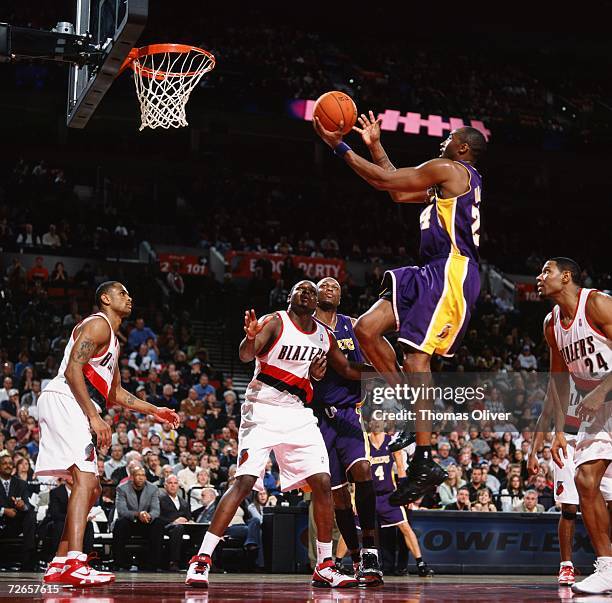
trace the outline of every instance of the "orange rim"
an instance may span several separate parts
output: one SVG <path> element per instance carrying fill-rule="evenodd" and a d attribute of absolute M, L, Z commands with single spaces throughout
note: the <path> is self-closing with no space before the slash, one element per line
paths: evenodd
<path fill-rule="evenodd" d="M 191 77 L 205 73 L 215 67 L 215 58 L 210 52 L 195 46 L 179 44 L 163 43 L 165 44 L 154 44 L 138 48 L 133 48 L 124 62 L 119 72 L 119 75 L 128 67 L 148 78 L 162 79 L 166 77 Z M 186 72 L 155 71 L 147 67 L 141 65 L 137 60 L 150 55 L 168 53 L 186 54 L 190 52 L 194 52 L 203 55 L 208 58 L 211 62 L 204 68 Z"/>

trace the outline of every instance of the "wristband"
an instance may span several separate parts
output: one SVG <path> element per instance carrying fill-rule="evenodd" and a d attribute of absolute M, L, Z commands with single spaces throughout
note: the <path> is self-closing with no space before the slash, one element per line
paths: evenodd
<path fill-rule="evenodd" d="M 335 155 L 342 158 L 347 152 L 352 150 L 350 146 L 344 142 L 340 142 L 334 149 L 333 151 Z"/>

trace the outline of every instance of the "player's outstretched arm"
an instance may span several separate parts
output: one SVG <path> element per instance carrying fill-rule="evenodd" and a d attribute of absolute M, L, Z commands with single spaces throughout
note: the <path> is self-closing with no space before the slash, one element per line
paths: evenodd
<path fill-rule="evenodd" d="M 133 412 L 144 413 L 152 416 L 160 423 L 168 422 L 175 428 L 179 426 L 180 420 L 179 416 L 171 409 L 164 407 L 158 407 L 145 401 L 139 399 L 128 391 L 121 387 L 120 382 L 120 372 L 117 365 L 114 373 L 112 386 L 110 391 L 108 400 L 109 404 L 116 404 L 129 409 Z"/>
<path fill-rule="evenodd" d="M 67 383 L 75 399 L 89 420 L 92 429 L 97 437 L 97 444 L 101 447 L 111 445 L 111 434 L 110 427 L 101 419 L 88 391 L 83 372 L 84 367 L 91 358 L 101 353 L 108 345 L 110 341 L 110 327 L 104 319 L 100 318 L 88 321 L 82 326 L 73 346 L 64 375 Z"/>
<path fill-rule="evenodd" d="M 328 362 L 341 377 L 351 380 L 359 380 L 367 374 L 377 374 L 373 366 L 365 363 L 359 363 L 348 360 L 339 348 L 336 338 L 332 334 L 328 332 L 330 339 L 330 348 L 327 354 L 327 358 Z"/>
<path fill-rule="evenodd" d="M 434 186 L 452 180 L 454 172 L 456 168 L 453 161 L 444 158 L 434 159 L 413 168 L 401 168 L 394 171 L 388 171 L 360 156 L 351 149 L 346 151 L 346 147 L 341 152 L 346 163 L 361 177 L 378 190 L 394 191 L 409 193 L 421 193 Z M 342 121 L 338 131 L 332 132 L 324 129 L 317 117 L 313 117 L 313 125 L 317 133 L 325 143 L 335 150 L 342 141 Z"/>
<path fill-rule="evenodd" d="M 352 129 L 361 134 L 363 142 L 365 143 L 375 164 L 386 171 L 391 172 L 396 171 L 396 168 L 390 160 L 380 140 L 380 127 L 381 119 L 375 119 L 373 112 L 370 109 L 369 116 L 362 114 L 358 118 L 359 127 L 355 126 Z M 429 196 L 427 191 L 422 191 L 410 193 L 402 192 L 390 191 L 390 195 L 393 200 L 398 203 L 422 203 L 428 201 Z"/>
<path fill-rule="evenodd" d="M 282 326 L 281 320 L 277 314 L 268 315 L 263 317 L 260 322 L 256 317 L 254 309 L 245 311 L 244 324 L 245 337 L 240 344 L 239 349 L 239 357 L 242 362 L 250 362 L 257 356 L 265 352 L 280 333 Z"/>

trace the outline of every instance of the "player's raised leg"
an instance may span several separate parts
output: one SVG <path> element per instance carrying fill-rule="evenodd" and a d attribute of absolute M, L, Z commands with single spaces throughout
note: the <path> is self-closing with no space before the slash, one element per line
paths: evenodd
<path fill-rule="evenodd" d="M 416 400 L 414 407 L 416 413 L 416 449 L 412 460 L 409 465 L 406 478 L 400 481 L 396 490 L 390 497 L 389 501 L 392 505 L 399 506 L 415 500 L 432 488 L 440 484 L 448 477 L 446 471 L 431 459 L 431 421 L 422 415 L 421 411 L 433 409 L 433 401 L 421 397 Z M 414 381 L 415 387 L 432 385 L 431 372 L 431 355 L 424 352 L 404 347 L 404 359 L 403 366 L 408 382 Z M 412 436 L 408 431 L 402 431 L 390 442 L 389 447 L 390 452 L 396 452 L 409 444 Z"/>
<path fill-rule="evenodd" d="M 399 330 L 391 302 L 387 299 L 379 299 L 371 308 L 358 318 L 355 324 L 355 333 L 360 345 L 368 360 L 376 369 L 379 373 L 384 374 L 389 383 L 393 385 L 402 383 L 402 378 L 395 351 L 384 335 Z"/>

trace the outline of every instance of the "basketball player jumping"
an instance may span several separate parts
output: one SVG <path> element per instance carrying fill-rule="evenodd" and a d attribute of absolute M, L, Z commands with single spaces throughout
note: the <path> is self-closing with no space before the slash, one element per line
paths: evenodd
<path fill-rule="evenodd" d="M 63 533 L 58 549 L 43 578 L 44 582 L 74 586 L 100 586 L 111 583 L 116 577 L 111 573 L 97 571 L 89 566 L 87 557 L 82 551 L 88 513 L 100 494 L 96 450 L 96 443 L 101 447 L 111 445 L 111 429 L 98 413 L 108 405 L 118 404 L 133 411 L 152 415 L 159 421 L 178 425 L 179 417 L 169 408 L 159 408 L 140 400 L 121 387 L 118 369 L 119 343 L 116 334 L 123 319 L 131 313 L 132 301 L 126 288 L 120 282 L 108 281 L 98 287 L 94 298 L 100 311 L 86 318 L 75 326 L 65 350 L 58 374 L 47 384 L 38 401 L 41 436 L 35 476 L 71 476 L 73 481 Z"/>
<path fill-rule="evenodd" d="M 372 481 L 368 441 L 362 425 L 360 412 L 361 400 L 361 382 L 344 379 L 332 367 L 328 367 L 322 380 L 314 384 L 314 410 L 319 420 L 319 426 L 328 452 L 336 522 L 351 555 L 356 578 L 365 586 L 374 586 L 383 582 L 376 544 L 376 496 Z M 349 360 L 356 362 L 365 362 L 353 330 L 354 319 L 337 312 L 341 297 L 341 287 L 337 280 L 327 277 L 318 282 L 318 304 L 314 318 L 329 328 L 336 338 L 339 347 Z M 359 541 L 351 497 L 348 487 L 349 474 L 355 485 L 355 504 L 362 532 L 362 549 L 360 554 Z"/>
<path fill-rule="evenodd" d="M 235 483 L 222 497 L 197 555 L 190 560 L 186 585 L 207 588 L 212 554 L 240 503 L 255 489 L 262 491 L 266 463 L 272 449 L 280 468 L 281 489 L 285 491 L 308 485 L 312 491 L 312 501 L 317 532 L 317 562 L 311 584 L 318 587 L 355 587 L 358 581 L 337 571 L 332 556 L 333 503 L 331 493 L 328 456 L 322 436 L 310 406 L 313 399 L 312 379 L 317 380 L 324 376 L 327 363 L 344 379 L 360 380 L 362 372 L 371 372 L 369 366 L 348 361 L 329 330 L 313 318 L 317 305 L 317 287 L 307 280 L 296 283 L 288 297 L 289 308 L 267 316 L 258 321 L 253 310 L 245 313 L 244 331 L 246 335 L 239 347 L 240 359 L 244 362 L 256 361 L 254 376 L 248 386 L 241 409 L 242 419 L 239 432 L 239 457 Z"/>
<path fill-rule="evenodd" d="M 471 127 L 455 129 L 441 145 L 441 156 L 413 168 L 394 168 L 380 142 L 380 124 L 370 111 L 369 118 L 362 114 L 357 127 L 375 163 L 365 160 L 342 141 L 342 124 L 337 132 L 326 131 L 315 116 L 313 122 L 316 132 L 357 174 L 377 189 L 389 191 L 394 201 L 400 203 L 429 203 L 420 215 L 421 240 L 420 255 L 425 264 L 421 267 L 411 266 L 387 271 L 384 276 L 380 298 L 356 323 L 355 332 L 365 355 L 378 371 L 393 385 L 401 383 L 404 377 L 398 369 L 394 350 L 384 337 L 385 332 L 397 331 L 404 354 L 403 369 L 405 373 L 416 374 L 427 383 L 431 378 L 431 357 L 435 353 L 445 356 L 453 356 L 468 326 L 470 315 L 480 291 L 478 256 L 482 178 L 474 166 L 486 149 L 486 140 L 481 132 Z M 431 459 L 431 424 L 425 421 L 417 421 L 417 448 L 406 479 L 401 482 L 390 500 L 396 506 L 415 500 L 446 478 L 446 472 Z M 388 448 L 395 452 L 409 444 L 410 433 L 400 432 Z M 420 399 L 415 406 L 416 411 L 431 407 L 429 402 Z"/>
<path fill-rule="evenodd" d="M 551 366 L 552 400 L 559 405 L 561 413 L 554 413 L 554 417 L 565 416 L 565 423 L 572 423 L 571 417 L 567 416 L 569 403 L 569 383 L 567 375 L 571 376 L 581 400 L 574 413 L 581 421 L 573 453 L 558 419 L 552 452 L 555 463 L 561 470 L 573 464 L 576 468 L 575 481 L 584 522 L 597 556 L 594 573 L 572 587 L 575 592 L 594 594 L 612 591 L 612 547 L 609 534 L 610 522 L 605 499 L 612 499 L 609 481 L 602 478 L 612 478 L 612 415 L 611 411 L 612 389 L 612 298 L 598 291 L 580 287 L 580 269 L 574 260 L 558 257 L 547 261 L 537 279 L 538 294 L 557 303 L 544 322 L 544 333 L 551 351 Z"/>

